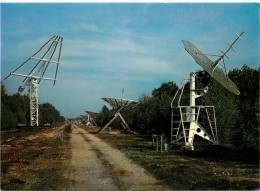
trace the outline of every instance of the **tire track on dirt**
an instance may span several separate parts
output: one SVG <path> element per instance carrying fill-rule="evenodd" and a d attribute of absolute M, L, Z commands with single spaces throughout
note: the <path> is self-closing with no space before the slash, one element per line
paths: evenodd
<path fill-rule="evenodd" d="M 71 160 L 71 167 L 66 177 L 70 180 L 68 181 L 66 190 L 71 190 L 98 191 L 102 190 L 103 191 L 118 191 L 117 187 L 114 185 L 112 180 L 110 177 L 106 176 L 105 169 L 100 161 L 97 156 L 91 145 L 87 142 L 79 132 L 79 129 L 74 127 L 71 136 L 72 155 Z"/>
<path fill-rule="evenodd" d="M 114 184 L 119 190 L 144 191 L 165 191 L 172 190 L 166 185 L 165 185 L 150 174 L 142 167 L 134 163 L 129 159 L 121 152 L 119 150 L 112 147 L 111 146 L 95 136 L 89 133 L 83 129 L 74 126 L 75 131 L 78 131 L 81 135 L 85 142 L 84 144 L 88 144 L 88 147 L 92 148 L 92 150 L 99 161 L 102 165 L 99 167 L 103 168 L 102 173 L 108 177 L 112 178 Z M 91 161 L 84 161 L 87 163 L 91 163 Z M 104 190 L 105 188 L 100 189 Z"/>

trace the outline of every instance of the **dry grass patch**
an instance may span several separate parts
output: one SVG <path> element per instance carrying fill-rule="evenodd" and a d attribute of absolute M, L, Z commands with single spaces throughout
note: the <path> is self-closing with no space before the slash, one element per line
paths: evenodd
<path fill-rule="evenodd" d="M 51 137 L 53 138 L 38 135 L 40 136 L 36 139 L 30 140 L 26 139 L 26 136 L 21 136 L 17 137 L 11 141 L 7 140 L 11 138 L 2 141 L 1 150 L 1 189 L 4 190 L 46 190 L 50 189 L 55 190 L 62 188 L 64 186 L 65 178 L 63 175 L 66 169 L 70 156 L 69 141 L 69 137 L 70 136 L 66 135 L 63 143 L 59 142 L 61 141 L 55 137 Z"/>

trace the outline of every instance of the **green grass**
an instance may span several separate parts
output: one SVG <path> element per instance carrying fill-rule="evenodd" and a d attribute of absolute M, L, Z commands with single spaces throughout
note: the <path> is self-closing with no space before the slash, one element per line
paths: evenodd
<path fill-rule="evenodd" d="M 112 145 L 112 146 L 116 147 L 126 154 L 126 156 L 144 167 L 156 177 L 169 185 L 174 189 L 188 190 L 192 189 L 207 190 L 211 189 L 216 190 L 238 189 L 236 190 L 247 189 L 260 188 L 259 181 L 259 158 L 258 153 L 250 153 L 248 156 L 245 151 L 241 152 L 223 147 L 213 147 L 205 146 L 203 149 L 203 145 L 197 145 L 197 151 L 193 152 L 186 152 L 178 150 L 172 150 L 162 153 L 152 150 L 152 137 L 148 136 L 143 137 L 141 136 L 126 134 L 113 135 L 104 133 L 94 135 L 96 135 Z M 247 156 L 254 157 L 246 160 Z"/>

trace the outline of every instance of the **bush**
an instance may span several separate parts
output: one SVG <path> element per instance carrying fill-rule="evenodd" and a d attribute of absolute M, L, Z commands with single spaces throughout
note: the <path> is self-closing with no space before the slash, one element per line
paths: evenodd
<path fill-rule="evenodd" d="M 71 133 L 72 131 L 72 125 L 71 124 L 67 124 L 65 127 L 65 132 L 67 133 Z"/>

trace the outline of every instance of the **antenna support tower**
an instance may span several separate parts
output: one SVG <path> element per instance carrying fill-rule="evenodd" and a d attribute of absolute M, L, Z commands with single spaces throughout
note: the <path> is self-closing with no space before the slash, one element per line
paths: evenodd
<path fill-rule="evenodd" d="M 194 140 L 195 134 L 211 142 L 216 145 L 218 144 L 217 129 L 215 113 L 215 106 L 196 105 L 196 99 L 206 94 L 208 90 L 208 85 L 202 89 L 196 89 L 196 77 L 200 72 L 190 73 L 190 78 L 186 79 L 184 84 L 181 89 L 177 91 L 171 103 L 172 112 L 171 119 L 171 143 L 175 143 L 183 139 L 184 139 L 185 143 L 184 148 L 188 150 L 194 150 Z M 188 81 L 190 84 L 190 105 L 186 106 L 181 106 L 180 102 L 181 100 L 184 88 Z M 203 114 L 207 118 L 204 121 L 204 125 L 206 120 L 209 127 L 210 131 L 209 131 L 200 124 L 199 120 Z M 178 106 L 173 106 L 174 102 L 177 98 L 178 93 L 179 95 Z"/>
<path fill-rule="evenodd" d="M 131 130 L 127 123 L 123 117 L 120 112 L 125 109 L 129 109 L 129 108 L 134 106 L 139 102 L 137 102 L 133 100 L 125 99 L 107 98 L 100 98 L 105 101 L 113 107 L 113 109 L 116 109 L 116 111 L 113 118 L 103 127 L 102 127 L 98 130 L 98 134 L 99 133 L 103 131 L 117 118 L 119 118 L 121 120 L 121 124 L 124 129 L 124 130 L 128 130 L 131 131 Z"/>
<path fill-rule="evenodd" d="M 39 116 L 38 104 L 39 104 L 38 96 L 39 86 L 41 80 L 49 80 L 54 82 L 53 85 L 55 85 L 57 79 L 57 75 L 58 69 L 60 62 L 60 58 L 63 40 L 63 37 L 57 36 L 55 35 L 49 39 L 42 47 L 18 67 L 5 78 L 5 80 L 12 75 L 22 77 L 24 78 L 21 84 L 18 89 L 19 94 L 23 92 L 26 86 L 29 88 L 30 108 L 30 126 L 38 126 L 39 124 L 38 118 Z M 48 66 L 55 64 L 55 73 L 53 77 L 45 77 Z M 33 66 L 31 70 L 26 73 L 23 71 L 27 68 Z"/>

